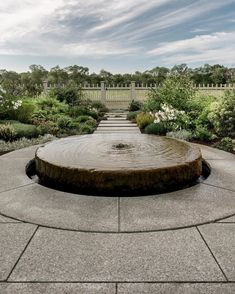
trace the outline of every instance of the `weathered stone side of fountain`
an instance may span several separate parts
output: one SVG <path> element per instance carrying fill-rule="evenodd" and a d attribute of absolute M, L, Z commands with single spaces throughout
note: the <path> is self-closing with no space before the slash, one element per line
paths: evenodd
<path fill-rule="evenodd" d="M 171 139 L 162 139 L 155 137 L 155 140 L 166 140 L 175 143 L 176 149 L 185 148 L 190 155 L 186 156 L 185 161 L 177 163 L 173 162 L 166 165 L 162 165 L 153 157 L 153 164 L 146 160 L 146 165 L 142 163 L 142 159 L 138 158 L 140 164 L 140 168 L 131 167 L 131 163 L 121 165 L 116 161 L 117 167 L 114 162 L 107 166 L 105 164 L 98 167 L 89 165 L 79 164 L 79 156 L 73 160 L 78 162 L 76 165 L 72 164 L 66 164 L 66 159 L 64 164 L 59 164 L 60 160 L 58 162 L 51 160 L 50 162 L 50 157 L 45 156 L 44 147 L 39 148 L 36 154 L 36 170 L 42 182 L 46 182 L 55 186 L 63 186 L 77 192 L 98 195 L 127 195 L 148 194 L 152 192 L 159 193 L 181 188 L 193 182 L 201 175 L 202 165 L 202 160 L 200 150 L 196 147 L 183 146 L 188 143 L 186 143 Z M 112 152 L 117 152 L 116 156 L 121 158 L 124 156 L 135 156 L 135 147 L 130 147 L 134 149 L 132 154 L 129 149 L 120 151 L 111 151 L 111 157 L 107 154 L 106 159 L 104 156 L 103 160 L 112 160 L 113 156 Z M 94 140 L 109 140 L 107 136 L 102 139 L 98 135 L 94 135 Z M 120 141 L 128 144 L 131 142 L 125 137 Z M 114 136 L 115 140 L 110 138 L 111 141 L 118 141 Z M 140 135 L 142 140 L 144 135 Z M 79 145 L 79 137 L 78 142 Z M 144 155 L 143 160 L 144 163 Z"/>

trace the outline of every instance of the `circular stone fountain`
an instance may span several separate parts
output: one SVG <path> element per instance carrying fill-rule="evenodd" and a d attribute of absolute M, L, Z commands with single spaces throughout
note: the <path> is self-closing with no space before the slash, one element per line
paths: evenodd
<path fill-rule="evenodd" d="M 94 135 L 77 136 L 58 140 L 39 148 L 36 152 L 35 163 L 36 161 L 36 171 L 42 183 L 52 184 L 55 187 L 63 187 L 70 190 L 95 195 L 141 195 L 148 194 L 152 192 L 157 193 L 174 190 L 189 185 L 200 177 L 202 168 L 202 159 L 200 149 L 185 142 L 170 138 L 139 134 L 92 134 Z"/>

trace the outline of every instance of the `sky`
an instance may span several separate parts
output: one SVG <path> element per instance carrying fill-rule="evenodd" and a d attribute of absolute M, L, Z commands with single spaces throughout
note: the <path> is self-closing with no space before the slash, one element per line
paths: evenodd
<path fill-rule="evenodd" d="M 171 67 L 176 64 L 186 63 L 191 67 L 197 67 L 206 63 L 213 64 L 219 63 L 228 66 L 235 66 L 235 0 L 84 0 L 1 0 L 0 5 L 0 68 L 19 71 L 27 71 L 30 64 L 41 64 L 47 69 L 57 65 L 63 67 L 74 64 L 89 67 L 90 72 L 98 72 L 103 69 L 116 73 L 143 71 L 159 66 Z"/>

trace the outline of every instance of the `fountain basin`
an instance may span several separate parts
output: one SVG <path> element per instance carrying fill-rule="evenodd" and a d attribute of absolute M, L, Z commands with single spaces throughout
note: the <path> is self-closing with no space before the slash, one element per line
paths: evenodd
<path fill-rule="evenodd" d="M 37 149 L 35 158 L 36 166 L 36 171 L 42 183 L 46 183 L 58 187 L 63 187 L 74 192 L 96 195 L 142 195 L 152 193 L 161 193 L 167 191 L 177 190 L 193 183 L 200 177 L 202 169 L 202 156 L 199 148 L 192 146 L 188 143 L 170 138 L 151 135 L 135 134 L 123 134 L 97 134 L 71 137 L 55 141 Z"/>

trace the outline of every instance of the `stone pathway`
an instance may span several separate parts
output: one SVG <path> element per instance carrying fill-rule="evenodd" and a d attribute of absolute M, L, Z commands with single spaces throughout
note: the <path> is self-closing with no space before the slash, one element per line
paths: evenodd
<path fill-rule="evenodd" d="M 25 175 L 24 166 L 35 154 L 36 146 L 10 153 L 0 157 L 0 294 L 66 294 L 70 293 L 89 294 L 156 294 L 235 294 L 235 157 L 231 154 L 205 146 L 201 146 L 203 155 L 212 167 L 211 176 L 203 183 L 187 189 L 166 194 L 138 197 L 98 197 L 78 195 L 52 190 L 34 183 Z M 107 121 L 103 121 L 98 128 L 100 132 L 116 131 L 113 125 L 128 124 L 124 114 L 117 118 L 115 114 L 110 114 Z M 136 126 L 131 124 L 131 129 L 134 133 Z M 106 124 L 112 126 L 102 127 Z"/>
<path fill-rule="evenodd" d="M 131 121 L 127 120 L 127 113 L 125 112 L 111 112 L 107 114 L 107 120 L 102 120 L 98 126 L 97 130 L 94 132 L 95 134 L 108 133 L 120 133 L 124 132 L 131 133 L 140 133 L 140 131 L 136 124 L 137 123 L 132 123 Z"/>

